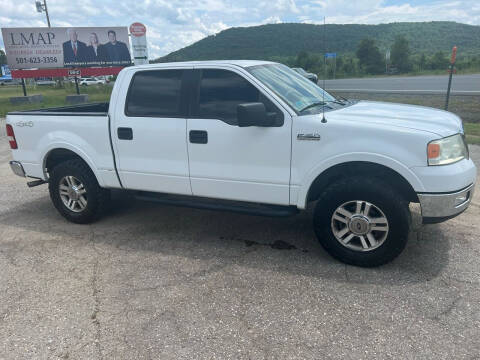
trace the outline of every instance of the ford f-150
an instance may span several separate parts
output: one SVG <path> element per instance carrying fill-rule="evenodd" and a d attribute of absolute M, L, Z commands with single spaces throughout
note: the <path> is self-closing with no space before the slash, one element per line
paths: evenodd
<path fill-rule="evenodd" d="M 277 63 L 245 60 L 169 63 L 129 67 L 121 71 L 114 86 L 109 103 L 93 104 L 8 113 L 6 132 L 13 152 L 12 170 L 18 175 L 33 178 L 29 186 L 47 183 L 53 204 L 66 219 L 78 223 L 88 223 L 98 218 L 107 207 L 110 189 L 123 189 L 133 192 L 135 196 L 164 203 L 272 216 L 293 215 L 314 201 L 313 225 L 319 241 L 331 255 L 344 262 L 360 266 L 376 266 L 394 259 L 405 248 L 411 223 L 409 203 L 419 203 L 424 223 L 440 222 L 460 214 L 468 207 L 473 195 L 477 171 L 469 155 L 461 119 L 450 112 L 419 106 L 338 99 L 286 66 Z"/>

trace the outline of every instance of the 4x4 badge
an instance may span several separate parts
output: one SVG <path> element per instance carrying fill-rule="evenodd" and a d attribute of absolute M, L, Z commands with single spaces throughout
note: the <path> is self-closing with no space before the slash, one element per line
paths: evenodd
<path fill-rule="evenodd" d="M 23 122 L 24 121 L 20 121 L 16 123 L 16 126 L 21 127 L 33 127 L 34 125 L 33 121 Z"/>

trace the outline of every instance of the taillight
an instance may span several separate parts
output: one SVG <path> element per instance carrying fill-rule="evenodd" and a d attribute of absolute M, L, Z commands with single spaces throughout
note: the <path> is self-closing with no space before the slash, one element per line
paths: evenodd
<path fill-rule="evenodd" d="M 7 136 L 11 149 L 16 149 L 18 148 L 14 133 L 13 128 L 10 124 L 7 124 L 6 127 L 6 132 Z"/>

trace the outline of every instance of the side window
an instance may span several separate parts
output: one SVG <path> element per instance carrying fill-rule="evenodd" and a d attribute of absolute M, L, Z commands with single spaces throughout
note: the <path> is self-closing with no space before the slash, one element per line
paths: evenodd
<path fill-rule="evenodd" d="M 127 96 L 125 111 L 126 115 L 132 117 L 171 117 L 182 116 L 180 106 L 181 95 L 180 97 L 183 70 L 158 70 L 156 71 L 144 71 L 136 73 L 133 78 Z"/>
<path fill-rule="evenodd" d="M 277 118 L 278 127 L 283 124 L 283 113 L 256 88 L 249 82 L 241 76 L 233 72 L 227 70 L 209 69 L 202 70 L 202 77 L 200 81 L 198 116 L 204 118 L 220 119 L 231 125 L 237 125 L 237 104 L 253 102 L 264 102 L 267 111 Z"/>

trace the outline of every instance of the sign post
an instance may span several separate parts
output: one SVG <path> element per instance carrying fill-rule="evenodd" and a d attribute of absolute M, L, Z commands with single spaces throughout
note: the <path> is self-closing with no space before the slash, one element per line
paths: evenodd
<path fill-rule="evenodd" d="M 455 45 L 452 50 L 452 53 L 449 68 L 449 79 L 448 83 L 446 99 L 445 106 L 445 110 L 448 110 L 449 101 L 451 86 L 453 73 L 454 71 L 454 67 L 456 60 L 457 48 Z"/>
<path fill-rule="evenodd" d="M 78 83 L 78 76 L 82 75 L 81 74 L 81 71 L 76 69 L 71 69 L 73 70 L 68 70 L 68 75 L 70 76 L 74 76 L 75 85 L 76 87 L 76 91 L 77 95 L 81 95 L 80 94 Z"/>
<path fill-rule="evenodd" d="M 131 24 L 129 28 L 131 37 L 132 51 L 133 49 L 134 64 L 137 65 L 148 64 L 148 55 L 146 37 L 146 27 L 141 23 L 137 22 L 132 24 Z"/>
<path fill-rule="evenodd" d="M 27 95 L 26 87 L 25 83 L 25 79 L 23 78 L 21 78 L 22 88 L 24 96 L 26 97 Z"/>

